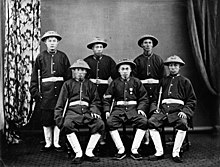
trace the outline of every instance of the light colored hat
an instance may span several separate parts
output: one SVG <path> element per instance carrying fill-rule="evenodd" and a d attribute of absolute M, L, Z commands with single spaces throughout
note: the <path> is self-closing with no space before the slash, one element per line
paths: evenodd
<path fill-rule="evenodd" d="M 132 60 L 125 58 L 121 60 L 120 60 L 116 66 L 117 71 L 121 65 L 126 64 L 130 65 L 132 69 L 132 70 L 136 68 L 136 65 Z"/>
<path fill-rule="evenodd" d="M 77 61 L 73 63 L 70 67 L 70 69 L 81 68 L 83 68 L 87 70 L 90 70 L 90 68 L 88 64 L 83 60 L 82 59 L 78 59 Z"/>
<path fill-rule="evenodd" d="M 41 41 L 45 42 L 48 37 L 56 37 L 58 40 L 59 42 L 62 38 L 57 32 L 53 31 L 48 31 L 42 36 Z"/>
<path fill-rule="evenodd" d="M 185 64 L 185 62 L 178 56 L 175 55 L 168 57 L 164 62 L 165 65 L 169 65 L 171 63 L 178 63 L 182 66 L 186 65 Z"/>
<path fill-rule="evenodd" d="M 87 46 L 87 48 L 92 49 L 92 48 L 94 45 L 95 44 L 102 44 L 104 49 L 106 46 L 107 48 L 107 43 L 104 41 L 106 40 L 104 40 L 99 37 L 95 37 Z"/>
<path fill-rule="evenodd" d="M 145 39 L 151 39 L 153 43 L 153 47 L 157 46 L 159 42 L 157 38 L 152 35 L 151 35 L 145 34 L 147 35 L 143 35 L 138 41 L 138 44 L 141 48 L 142 46 L 142 44 Z"/>

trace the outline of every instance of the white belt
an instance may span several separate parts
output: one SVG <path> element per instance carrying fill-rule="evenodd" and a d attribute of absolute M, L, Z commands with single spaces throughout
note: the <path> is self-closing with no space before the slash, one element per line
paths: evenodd
<path fill-rule="evenodd" d="M 88 106 L 89 106 L 89 103 L 88 102 L 77 100 L 79 101 L 70 102 L 69 106 L 81 105 Z"/>
<path fill-rule="evenodd" d="M 49 77 L 48 78 L 44 78 L 43 77 L 42 82 L 51 82 L 64 81 L 63 77 Z"/>
<path fill-rule="evenodd" d="M 89 80 L 96 84 L 108 84 L 108 80 L 98 79 L 91 79 Z"/>
<path fill-rule="evenodd" d="M 116 105 L 136 105 L 138 103 L 135 101 L 118 101 L 117 100 Z"/>
<path fill-rule="evenodd" d="M 152 78 L 149 79 L 142 80 L 140 81 L 144 84 L 158 84 L 159 82 L 160 81 Z"/>
<path fill-rule="evenodd" d="M 173 104 L 177 103 L 175 104 L 180 104 L 184 105 L 184 102 L 182 100 L 176 99 L 163 99 L 162 102 L 162 104 L 166 103 L 164 104 L 168 104 L 175 103 Z"/>

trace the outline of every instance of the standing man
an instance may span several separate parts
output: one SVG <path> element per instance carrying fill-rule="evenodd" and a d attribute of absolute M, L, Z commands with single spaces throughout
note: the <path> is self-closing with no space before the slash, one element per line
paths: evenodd
<path fill-rule="evenodd" d="M 116 69 L 116 64 L 114 60 L 109 56 L 103 54 L 103 50 L 107 47 L 107 43 L 102 39 L 98 37 L 95 37 L 87 46 L 87 48 L 92 50 L 94 54 L 87 57 L 84 59 L 88 64 L 90 67 L 90 80 L 94 83 L 96 84 L 99 96 L 101 100 L 102 101 L 104 93 L 105 93 L 108 87 L 108 83 L 109 83 L 108 79 L 111 77 L 112 80 L 116 79 L 119 75 Z M 105 144 L 105 132 L 100 139 L 100 143 L 101 145 Z M 101 107 L 102 117 L 105 123 L 106 122 L 105 117 L 105 115 L 102 110 L 103 110 Z"/>
<path fill-rule="evenodd" d="M 69 142 L 76 155 L 71 163 L 78 164 L 82 163 L 82 159 L 83 153 L 78 139 L 76 133 L 80 125 L 87 125 L 90 130 L 91 136 L 86 149 L 85 154 L 85 160 L 93 162 L 100 162 L 99 158 L 94 155 L 93 151 L 99 139 L 104 128 L 104 123 L 101 118 L 101 114 L 99 108 L 101 102 L 98 94 L 96 85 L 86 78 L 86 75 L 90 69 L 89 65 L 85 61 L 78 59 L 70 68 L 73 72 L 73 78 L 69 80 L 64 83 L 60 93 L 59 99 L 58 99 L 55 111 L 55 119 L 58 126 L 61 130 L 66 135 Z M 63 116 L 64 111 L 65 115 Z M 64 120 L 62 123 L 62 119 Z"/>
<path fill-rule="evenodd" d="M 123 124 L 127 122 L 131 122 L 133 127 L 136 128 L 136 132 L 131 149 L 131 157 L 135 160 L 139 160 L 143 157 L 138 153 L 138 149 L 144 136 L 145 132 L 147 128 L 147 120 L 146 116 L 145 111 L 149 104 L 149 102 L 146 90 L 143 85 L 139 79 L 131 76 L 131 72 L 136 66 L 134 62 L 130 60 L 125 59 L 118 63 L 116 67 L 119 72 L 121 76 L 116 79 L 111 83 L 104 96 L 104 110 L 106 114 L 107 124 L 109 128 L 111 136 L 119 152 L 115 155 L 115 159 L 119 160 L 123 159 L 126 155 L 125 148 L 120 137 L 118 130 Z"/>
<path fill-rule="evenodd" d="M 166 73 L 162 58 L 154 53 L 153 52 L 153 48 L 157 46 L 158 44 L 158 39 L 155 37 L 151 35 L 144 35 L 138 40 L 138 44 L 143 50 L 143 54 L 142 54 L 135 58 L 134 62 L 135 62 L 137 66 L 135 70 L 134 71 L 134 76 L 140 79 L 148 93 L 150 105 L 152 103 L 152 99 L 153 99 L 159 83 L 159 80 L 164 77 Z M 147 131 L 145 139 L 145 144 L 149 144 L 149 134 Z M 145 111 L 148 117 L 149 116 L 153 113 L 149 113 L 149 109 L 148 109 Z"/>
<path fill-rule="evenodd" d="M 38 55 L 35 61 L 31 78 L 30 92 L 33 98 L 34 98 L 38 101 L 40 101 L 41 117 L 46 145 L 42 147 L 41 152 L 46 152 L 50 150 L 54 146 L 56 151 L 63 151 L 61 146 L 59 144 L 59 136 L 60 132 L 59 128 L 55 125 L 54 116 L 54 111 L 57 100 L 59 96 L 60 90 L 65 80 L 71 79 L 70 63 L 68 58 L 64 52 L 57 50 L 57 45 L 58 47 L 59 42 L 62 38 L 57 32 L 53 31 L 48 31 L 42 36 L 41 41 L 45 43 L 47 47 L 47 50 L 45 50 Z"/>
<path fill-rule="evenodd" d="M 169 76 L 161 80 L 159 85 L 162 89 L 160 97 L 161 97 L 161 104 L 159 101 L 159 107 L 156 99 L 151 105 L 151 110 L 153 114 L 149 120 L 149 124 L 150 134 L 152 139 L 155 146 L 156 152 L 155 154 L 150 156 L 149 159 L 151 161 L 156 161 L 163 158 L 164 153 L 160 135 L 159 132 L 159 128 L 166 124 L 174 126 L 177 130 L 177 133 L 175 139 L 172 153 L 172 157 L 175 162 L 179 163 L 183 162 L 179 154 L 181 147 L 186 135 L 186 132 L 189 126 L 193 116 L 197 100 L 194 91 L 193 87 L 189 79 L 179 74 L 180 67 L 185 64 L 181 58 L 175 55 L 170 57 L 163 63 L 167 65 L 170 72 Z"/>

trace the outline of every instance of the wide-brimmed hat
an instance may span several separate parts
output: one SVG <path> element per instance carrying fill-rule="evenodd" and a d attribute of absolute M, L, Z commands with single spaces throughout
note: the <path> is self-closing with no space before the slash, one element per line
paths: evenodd
<path fill-rule="evenodd" d="M 70 67 L 70 69 L 81 68 L 88 70 L 90 70 L 90 68 L 88 64 L 83 60 L 82 59 L 78 59 L 77 61 L 73 63 Z"/>
<path fill-rule="evenodd" d="M 182 66 L 186 65 L 185 64 L 185 63 L 179 56 L 175 55 L 169 57 L 164 61 L 164 65 L 168 65 L 167 66 L 171 63 L 178 63 Z"/>
<path fill-rule="evenodd" d="M 53 31 L 48 31 L 41 37 L 41 41 L 45 42 L 48 37 L 56 37 L 59 42 L 62 38 L 57 32 Z"/>
<path fill-rule="evenodd" d="M 106 46 L 107 48 L 107 44 L 104 39 L 102 39 L 99 37 L 95 37 L 87 46 L 87 48 L 92 49 L 92 48 L 94 45 L 95 44 L 102 44 L 104 49 Z"/>
<path fill-rule="evenodd" d="M 116 66 L 117 71 L 121 65 L 126 64 L 130 65 L 132 69 L 132 70 L 136 68 L 136 65 L 132 60 L 125 58 L 121 60 L 120 60 Z"/>
<path fill-rule="evenodd" d="M 145 39 L 151 39 L 153 43 L 153 47 L 157 46 L 159 42 L 157 38 L 152 35 L 151 35 L 145 34 L 147 35 L 143 35 L 138 41 L 138 44 L 141 48 L 142 46 L 142 44 Z"/>

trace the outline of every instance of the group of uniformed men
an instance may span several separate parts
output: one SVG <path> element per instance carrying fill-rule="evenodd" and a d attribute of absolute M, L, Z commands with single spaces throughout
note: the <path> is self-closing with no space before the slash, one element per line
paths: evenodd
<path fill-rule="evenodd" d="M 130 156 L 135 160 L 140 160 L 144 158 L 137 152 L 143 139 L 148 143 L 147 137 L 149 133 L 156 148 L 156 153 L 147 158 L 151 161 L 156 161 L 164 158 L 164 153 L 159 130 L 163 125 L 170 124 L 176 128 L 177 132 L 172 153 L 172 159 L 178 163 L 184 162 L 179 154 L 184 139 L 195 109 L 196 103 L 196 97 L 191 82 L 186 78 L 179 74 L 180 67 L 185 64 L 181 58 L 175 55 L 168 57 L 164 63 L 161 57 L 153 53 L 153 48 L 158 45 L 158 39 L 151 35 L 144 35 L 138 41 L 138 45 L 143 49 L 143 53 L 133 60 L 123 59 L 116 64 L 114 60 L 109 56 L 103 54 L 103 50 L 107 45 L 106 41 L 98 37 L 88 44 L 87 48 L 93 50 L 94 54 L 87 57 L 83 60 L 79 59 L 70 66 L 69 60 L 65 53 L 57 50 L 58 43 L 62 38 L 56 31 L 48 31 L 43 35 L 41 39 L 46 45 L 47 49 L 39 54 L 36 59 L 32 74 L 30 92 L 33 97 L 41 102 L 42 122 L 46 145 L 42 147 L 41 151 L 44 152 L 51 150 L 52 146 L 56 151 L 64 151 L 59 142 L 59 136 L 60 132 L 65 134 L 75 154 L 72 164 L 80 164 L 84 159 L 95 163 L 101 160 L 94 155 L 93 151 L 97 143 L 105 144 L 106 128 L 108 129 L 118 151 L 114 158 L 117 160 L 121 160 L 127 156 L 123 143 L 119 134 L 118 130 L 125 122 L 130 122 L 136 130 L 131 148 Z M 88 125 L 91 135 L 84 154 L 82 150 L 78 139 L 76 133 L 81 125 Z M 169 73 L 166 77 L 166 71 L 164 65 L 168 66 Z"/>

